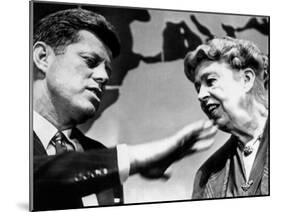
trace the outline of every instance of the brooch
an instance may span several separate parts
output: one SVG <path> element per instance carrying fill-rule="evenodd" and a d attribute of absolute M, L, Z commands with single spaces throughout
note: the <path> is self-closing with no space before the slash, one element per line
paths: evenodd
<path fill-rule="evenodd" d="M 244 155 L 246 156 L 250 155 L 253 151 L 254 150 L 253 146 L 259 141 L 261 140 L 262 135 L 258 136 L 258 138 L 250 145 L 248 145 L 244 146 L 243 151 Z"/>
<path fill-rule="evenodd" d="M 246 146 L 243 150 L 245 156 L 246 156 L 250 155 L 253 151 L 253 147 L 251 146 Z"/>
<path fill-rule="evenodd" d="M 241 185 L 241 187 L 244 192 L 248 191 L 252 184 L 253 184 L 253 180 L 251 180 L 245 183 L 246 184 Z"/>

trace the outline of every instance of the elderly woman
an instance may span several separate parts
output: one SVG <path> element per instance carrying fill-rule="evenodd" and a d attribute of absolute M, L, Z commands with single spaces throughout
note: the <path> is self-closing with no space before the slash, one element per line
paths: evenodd
<path fill-rule="evenodd" d="M 194 83 L 202 109 L 211 120 L 213 120 L 220 130 L 231 134 L 229 140 L 201 166 L 196 175 L 194 184 L 193 199 L 206 198 L 235 197 L 240 196 L 265 195 L 269 195 L 268 184 L 269 186 L 268 171 L 268 116 L 268 59 L 253 43 L 245 40 L 228 38 L 216 38 L 203 45 L 198 46 L 196 50 L 187 54 L 185 61 L 185 73 L 189 80 Z"/>

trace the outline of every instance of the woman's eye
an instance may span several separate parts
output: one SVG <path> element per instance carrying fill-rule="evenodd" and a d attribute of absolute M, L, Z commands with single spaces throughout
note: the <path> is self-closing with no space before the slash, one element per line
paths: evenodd
<path fill-rule="evenodd" d="M 216 78 L 211 78 L 207 79 L 206 83 L 207 83 L 208 86 L 213 86 L 216 81 Z"/>

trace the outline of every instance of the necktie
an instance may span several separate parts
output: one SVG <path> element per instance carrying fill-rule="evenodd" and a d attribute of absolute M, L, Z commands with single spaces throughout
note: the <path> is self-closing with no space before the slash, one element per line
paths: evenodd
<path fill-rule="evenodd" d="M 56 154 L 60 154 L 64 152 L 68 151 L 67 148 L 67 139 L 63 134 L 61 131 L 58 131 L 52 139 L 51 143 L 54 145 L 56 152 Z"/>

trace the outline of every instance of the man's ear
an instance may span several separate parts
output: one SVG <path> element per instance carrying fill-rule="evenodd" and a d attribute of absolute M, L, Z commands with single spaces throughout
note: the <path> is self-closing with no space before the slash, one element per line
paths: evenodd
<path fill-rule="evenodd" d="M 243 70 L 242 74 L 243 76 L 244 88 L 246 91 L 247 92 L 248 92 L 253 88 L 255 79 L 256 77 L 256 75 L 253 69 L 249 68 L 247 68 Z"/>
<path fill-rule="evenodd" d="M 38 41 L 40 42 L 36 42 L 33 46 L 33 61 L 37 68 L 44 74 L 45 74 L 48 69 L 49 65 L 50 67 L 50 63 L 52 60 L 52 58 L 51 58 L 54 53 L 52 50 L 52 48 L 44 42 Z"/>

